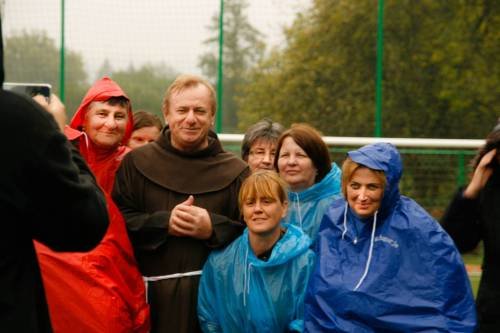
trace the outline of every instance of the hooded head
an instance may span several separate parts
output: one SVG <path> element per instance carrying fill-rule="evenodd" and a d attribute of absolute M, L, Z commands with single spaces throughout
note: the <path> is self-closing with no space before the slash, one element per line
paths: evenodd
<path fill-rule="evenodd" d="M 389 213 L 398 200 L 400 195 L 399 190 L 399 183 L 402 173 L 402 161 L 399 153 L 395 146 L 389 143 L 382 143 L 382 142 L 364 146 L 357 150 L 348 152 L 348 157 L 354 162 L 373 170 L 382 171 L 386 179 L 384 189 L 384 193 L 379 210 L 379 215 L 384 216 Z"/>
<path fill-rule="evenodd" d="M 83 130 L 83 126 L 85 122 L 85 117 L 92 102 L 105 102 L 114 97 L 124 97 L 128 102 L 127 113 L 128 119 L 125 130 L 125 133 L 121 141 L 121 145 L 125 145 L 128 141 L 133 130 L 133 116 L 129 98 L 117 83 L 107 77 L 103 77 L 103 78 L 95 82 L 93 86 L 88 91 L 74 115 L 70 123 L 70 127 L 78 131 L 67 130 L 66 133 L 69 139 L 72 140 L 79 136 Z"/>

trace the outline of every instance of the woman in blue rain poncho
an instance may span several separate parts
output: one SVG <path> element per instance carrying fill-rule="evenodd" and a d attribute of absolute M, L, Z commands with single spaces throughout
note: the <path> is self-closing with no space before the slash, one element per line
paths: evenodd
<path fill-rule="evenodd" d="M 342 188 L 345 199 L 337 200 L 330 206 L 322 220 L 316 246 L 318 257 L 307 291 L 305 309 L 305 332 L 473 332 L 476 325 L 476 317 L 471 289 L 462 260 L 451 239 L 434 219 L 414 201 L 399 194 L 398 184 L 402 173 L 402 163 L 399 153 L 393 145 L 386 143 L 376 143 L 348 153 L 348 157 L 343 166 Z"/>
<path fill-rule="evenodd" d="M 287 206 L 286 185 L 274 171 L 258 171 L 246 179 L 241 188 L 239 196 L 240 207 L 247 227 L 244 233 L 224 250 L 212 252 L 204 267 L 199 289 L 198 308 L 198 315 L 201 327 L 204 332 L 267 332 L 272 333 L 296 331 L 301 332 L 303 328 L 303 302 L 307 284 L 314 260 L 314 253 L 309 249 L 310 239 L 299 228 L 292 225 L 280 225 L 280 221 L 286 214 Z"/>

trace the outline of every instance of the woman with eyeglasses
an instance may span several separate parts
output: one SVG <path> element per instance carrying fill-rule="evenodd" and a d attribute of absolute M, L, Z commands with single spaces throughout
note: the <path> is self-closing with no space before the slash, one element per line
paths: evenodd
<path fill-rule="evenodd" d="M 265 118 L 249 127 L 244 136 L 241 149 L 242 159 L 247 162 L 252 173 L 258 170 L 273 170 L 277 141 L 284 129 L 284 128 L 280 123 L 274 122 L 270 118 Z"/>

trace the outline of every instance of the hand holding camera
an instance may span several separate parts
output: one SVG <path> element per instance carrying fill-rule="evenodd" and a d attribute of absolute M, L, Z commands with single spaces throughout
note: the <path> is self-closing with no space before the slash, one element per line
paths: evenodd
<path fill-rule="evenodd" d="M 5 82 L 3 85 L 3 89 L 33 98 L 37 103 L 44 107 L 47 111 L 53 115 L 61 131 L 63 131 L 66 124 L 67 119 L 65 107 L 57 96 L 51 93 L 51 85 L 46 83 L 19 83 Z"/>
<path fill-rule="evenodd" d="M 46 98 L 41 95 L 37 95 L 32 98 L 46 109 L 50 113 L 53 115 L 61 131 L 63 131 L 66 124 L 67 118 L 66 113 L 65 106 L 55 94 L 51 94 L 50 99 L 50 103 L 48 103 Z"/>

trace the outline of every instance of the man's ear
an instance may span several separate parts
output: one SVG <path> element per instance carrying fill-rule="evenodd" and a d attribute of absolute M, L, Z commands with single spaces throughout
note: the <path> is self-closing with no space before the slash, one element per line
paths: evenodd
<path fill-rule="evenodd" d="M 162 112 L 162 113 L 164 120 L 165 125 L 168 125 L 167 117 L 168 113 L 168 110 L 164 109 Z"/>

